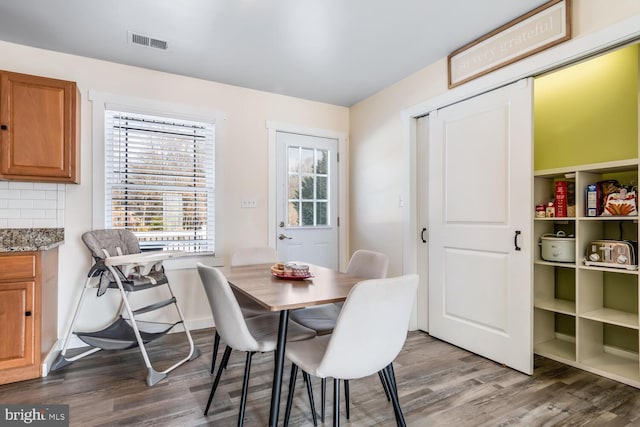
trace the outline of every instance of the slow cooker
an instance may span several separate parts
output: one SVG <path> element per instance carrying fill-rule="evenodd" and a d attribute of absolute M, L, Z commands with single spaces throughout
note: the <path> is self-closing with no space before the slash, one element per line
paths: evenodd
<path fill-rule="evenodd" d="M 543 260 L 555 262 L 575 262 L 575 237 L 572 235 L 567 236 L 562 230 L 554 234 L 550 233 L 540 237 L 541 257 Z"/>

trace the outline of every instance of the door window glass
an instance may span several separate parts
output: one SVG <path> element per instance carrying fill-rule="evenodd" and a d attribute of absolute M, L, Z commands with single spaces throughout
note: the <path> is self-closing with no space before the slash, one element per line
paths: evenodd
<path fill-rule="evenodd" d="M 288 182 L 288 227 L 302 227 L 325 226 L 329 225 L 328 217 L 329 203 L 329 170 L 328 166 L 329 150 L 304 148 L 297 146 L 289 146 L 287 158 Z"/>

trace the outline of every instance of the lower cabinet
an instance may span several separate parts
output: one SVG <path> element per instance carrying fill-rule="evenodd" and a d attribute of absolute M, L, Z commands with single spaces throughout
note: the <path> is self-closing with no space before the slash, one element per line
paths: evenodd
<path fill-rule="evenodd" d="M 57 337 L 57 248 L 46 251 L 9 253 L 0 253 L 0 384 L 41 377 L 42 358 L 55 344 Z"/>

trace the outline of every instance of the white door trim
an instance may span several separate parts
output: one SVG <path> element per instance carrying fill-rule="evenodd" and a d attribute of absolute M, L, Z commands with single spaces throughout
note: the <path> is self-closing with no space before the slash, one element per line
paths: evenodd
<path fill-rule="evenodd" d="M 590 34 L 569 41 L 515 63 L 448 91 L 444 92 L 440 95 L 401 111 L 403 134 L 404 167 L 408 172 L 405 176 L 402 197 L 405 202 L 403 216 L 403 250 L 405 255 L 403 259 L 403 272 L 407 274 L 417 272 L 418 253 L 417 249 L 419 234 L 417 222 L 417 212 L 416 151 L 416 139 L 415 124 L 416 118 L 465 99 L 470 98 L 524 78 L 530 77 L 562 66 L 640 38 L 640 14 Z M 417 320 L 428 318 L 428 315 L 412 316 L 411 329 L 417 328 L 428 332 L 428 323 Z M 420 310 L 426 310 L 426 307 L 415 307 Z M 420 292 L 427 292 L 423 288 Z"/>
<path fill-rule="evenodd" d="M 348 211 L 348 166 L 349 162 L 347 145 L 348 141 L 346 133 L 323 129 L 308 128 L 297 125 L 267 120 L 266 125 L 268 132 L 268 183 L 269 187 L 268 206 L 268 231 L 269 235 L 268 240 L 269 246 L 276 248 L 277 220 L 276 203 L 276 132 L 282 132 L 293 133 L 311 136 L 336 139 L 338 143 L 338 152 L 339 156 L 338 169 L 338 215 L 340 219 L 340 223 L 338 231 L 339 261 L 340 271 L 346 269 L 349 255 L 348 250 L 349 220 Z"/>

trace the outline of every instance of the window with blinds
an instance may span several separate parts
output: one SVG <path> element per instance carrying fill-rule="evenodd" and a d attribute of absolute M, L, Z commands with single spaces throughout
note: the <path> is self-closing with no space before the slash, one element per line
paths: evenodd
<path fill-rule="evenodd" d="M 215 247 L 214 224 L 214 196 L 215 192 L 214 167 L 215 124 L 110 110 L 105 111 L 105 177 L 106 189 L 105 216 L 106 228 L 121 228 L 131 230 L 138 238 L 142 250 L 166 249 L 193 252 L 213 252 Z"/>

